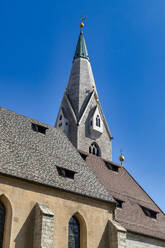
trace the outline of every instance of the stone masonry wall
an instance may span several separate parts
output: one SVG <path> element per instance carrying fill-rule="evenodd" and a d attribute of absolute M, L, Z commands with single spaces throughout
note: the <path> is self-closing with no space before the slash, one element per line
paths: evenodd
<path fill-rule="evenodd" d="M 90 119 L 92 116 L 93 110 L 98 104 L 96 101 L 95 97 L 93 95 L 93 98 L 85 114 L 84 115 L 80 124 L 78 127 L 78 149 L 79 149 L 88 153 L 89 153 L 89 146 L 94 142 L 96 142 L 100 148 L 101 152 L 101 157 L 104 159 L 112 161 L 111 142 L 109 136 L 105 127 L 105 125 L 103 125 L 103 132 L 99 137 L 94 140 L 90 133 Z"/>
<path fill-rule="evenodd" d="M 110 232 L 109 230 L 110 236 L 110 248 L 126 248 L 126 231 L 120 224 L 116 222 L 111 220 L 110 222 L 109 220 L 109 228 Z"/>
<path fill-rule="evenodd" d="M 127 233 L 127 237 L 126 246 L 128 248 L 161 248 L 165 247 L 165 241 L 162 241 L 157 239 L 151 238 L 136 234 L 131 233 Z"/>
<path fill-rule="evenodd" d="M 54 214 L 49 210 L 48 206 L 42 204 L 38 204 L 37 202 L 35 209 L 35 218 L 34 237 L 34 241 L 33 248 L 53 248 L 54 246 L 53 233 L 54 235 Z"/>

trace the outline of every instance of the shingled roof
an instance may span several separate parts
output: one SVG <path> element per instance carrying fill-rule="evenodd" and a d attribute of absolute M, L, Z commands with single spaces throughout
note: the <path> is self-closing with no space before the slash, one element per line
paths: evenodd
<path fill-rule="evenodd" d="M 86 164 L 63 132 L 59 129 L 47 125 L 3 108 L 0 108 L 0 173 L 27 180 L 33 182 L 42 184 L 75 193 L 102 200 L 112 202 L 116 202 L 96 177 L 90 168 L 87 167 Z M 58 168 L 63 168 L 74 174 L 74 179 L 60 176 Z M 37 131 L 35 124 L 39 126 Z"/>
<path fill-rule="evenodd" d="M 105 187 L 114 198 L 123 202 L 122 208 L 116 208 L 115 215 L 115 219 L 123 226 L 129 231 L 165 240 L 165 215 L 161 210 L 150 197 L 141 187 L 135 180 L 128 172 L 125 168 L 123 168 L 119 165 L 112 162 L 106 161 L 96 156 L 92 155 L 86 155 L 86 162 Z M 146 216 L 141 207 L 144 207 L 156 213 L 157 217 L 156 219 Z"/>

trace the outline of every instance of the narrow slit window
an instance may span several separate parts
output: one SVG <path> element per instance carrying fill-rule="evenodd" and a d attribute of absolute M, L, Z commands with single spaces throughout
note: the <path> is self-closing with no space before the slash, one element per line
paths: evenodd
<path fill-rule="evenodd" d="M 41 134 L 46 134 L 46 130 L 49 128 L 33 123 L 32 124 L 32 130 L 36 132 L 43 133 Z"/>
<path fill-rule="evenodd" d="M 99 115 L 97 115 L 96 120 L 96 126 L 100 127 L 100 119 Z"/>
<path fill-rule="evenodd" d="M 60 167 L 56 166 L 58 173 L 58 175 L 64 177 L 72 179 L 74 179 L 74 177 L 76 173 L 75 171 L 70 170 Z"/>
<path fill-rule="evenodd" d="M 156 219 L 157 217 L 157 212 L 153 210 L 147 208 L 143 206 L 140 206 L 142 209 L 145 215 L 151 218 Z"/>

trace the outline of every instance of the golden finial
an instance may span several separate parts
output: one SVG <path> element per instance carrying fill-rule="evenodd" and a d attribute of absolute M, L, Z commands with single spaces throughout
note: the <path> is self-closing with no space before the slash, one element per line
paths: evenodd
<path fill-rule="evenodd" d="M 121 163 L 121 167 L 123 167 L 123 163 L 125 159 L 122 153 L 122 150 L 120 150 L 120 154 L 121 153 L 119 157 L 119 159 Z"/>
<path fill-rule="evenodd" d="M 88 17 L 84 16 L 86 17 L 81 17 L 81 22 L 80 24 L 81 32 L 84 26 L 84 22 L 83 24 L 84 20 Z"/>

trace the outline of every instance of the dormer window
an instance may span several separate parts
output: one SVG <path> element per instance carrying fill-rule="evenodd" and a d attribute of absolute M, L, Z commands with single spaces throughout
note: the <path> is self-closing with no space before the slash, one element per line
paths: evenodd
<path fill-rule="evenodd" d="M 114 165 L 111 163 L 107 161 L 104 161 L 104 162 L 108 169 L 113 171 L 118 172 L 119 168 L 119 167 Z"/>
<path fill-rule="evenodd" d="M 100 127 L 100 119 L 99 115 L 97 115 L 96 120 L 96 126 L 99 127 Z"/>
<path fill-rule="evenodd" d="M 117 204 L 116 205 L 117 208 L 122 208 L 123 207 L 123 203 L 124 201 L 114 198 Z"/>
<path fill-rule="evenodd" d="M 97 156 L 101 156 L 101 152 L 99 147 L 95 142 L 91 144 L 89 148 L 89 153 Z"/>
<path fill-rule="evenodd" d="M 56 166 L 58 173 L 58 175 L 64 177 L 72 179 L 74 179 L 74 176 L 76 172 L 71 170 L 66 169 L 61 167 Z"/>
<path fill-rule="evenodd" d="M 140 206 L 142 209 L 145 215 L 151 218 L 156 219 L 157 217 L 157 213 L 159 213 L 155 211 L 147 208 L 143 206 Z"/>
<path fill-rule="evenodd" d="M 30 125 L 32 126 L 32 130 L 36 132 L 43 133 L 41 134 L 46 134 L 46 130 L 49 128 L 33 123 Z"/>

